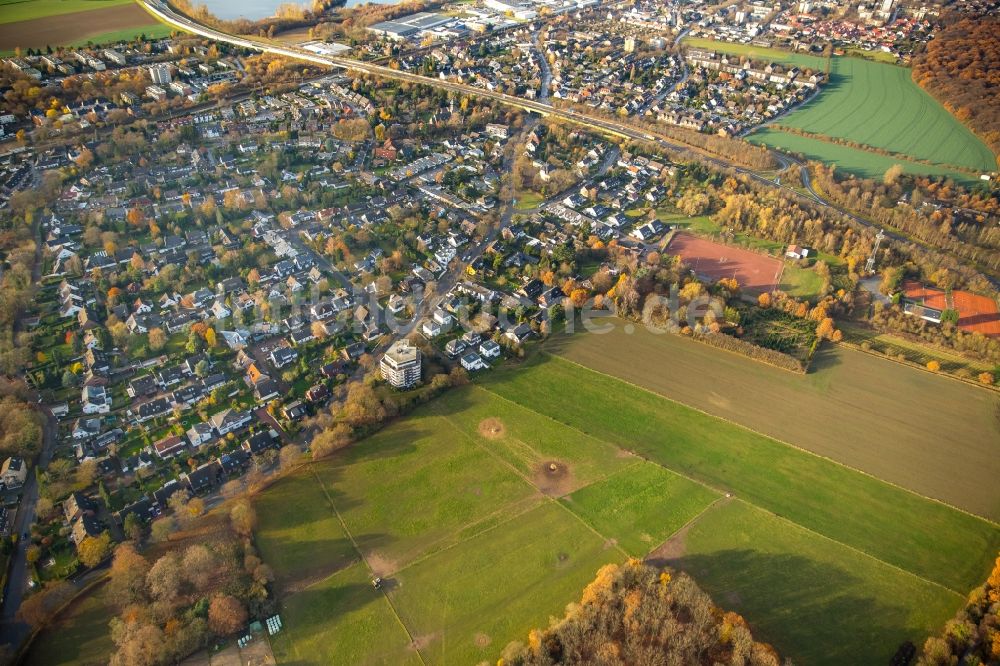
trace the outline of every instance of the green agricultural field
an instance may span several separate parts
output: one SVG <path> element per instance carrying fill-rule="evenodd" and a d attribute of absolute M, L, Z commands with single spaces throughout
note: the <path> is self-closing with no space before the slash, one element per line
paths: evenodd
<path fill-rule="evenodd" d="M 780 49 L 759 47 L 750 45 L 717 41 L 712 39 L 688 37 L 683 40 L 684 45 L 691 47 L 744 56 L 756 60 L 790 64 L 819 71 L 825 70 L 827 60 L 821 56 L 794 52 Z"/>
<path fill-rule="evenodd" d="M 110 7 L 132 4 L 132 0 L 0 0 L 0 24 L 16 22 Z"/>
<path fill-rule="evenodd" d="M 147 40 L 158 39 L 168 37 L 172 34 L 173 30 L 170 26 L 158 23 L 154 23 L 149 25 L 123 29 L 99 34 L 66 45 L 73 47 L 84 47 L 89 44 L 98 45 L 114 44 L 122 42 L 131 42 L 144 35 Z"/>
<path fill-rule="evenodd" d="M 839 346 L 823 346 L 815 357 L 810 375 L 795 375 L 679 336 L 653 334 L 640 326 L 629 336 L 620 321 L 613 331 L 605 335 L 585 334 L 549 339 L 544 348 L 567 359 L 623 379 L 677 401 L 753 429 L 917 492 L 994 520 L 1000 520 L 1000 487 L 994 481 L 1000 477 L 1000 423 L 996 418 L 1000 397 L 994 392 Z"/>
<path fill-rule="evenodd" d="M 722 607 L 735 609 L 751 621 L 756 639 L 778 644 L 783 655 L 800 664 L 886 664 L 898 645 L 917 636 L 940 632 L 940 622 L 962 601 L 962 597 L 879 562 L 739 500 L 715 505 L 663 549 L 669 562 L 689 572 Z M 845 642 L 817 641 L 819 633 L 853 637 Z"/>
<path fill-rule="evenodd" d="M 779 124 L 827 136 L 841 138 L 939 164 L 962 167 L 976 171 L 996 170 L 996 157 L 973 133 L 950 114 L 935 100 L 912 81 L 910 69 L 856 58 L 835 58 L 830 83 L 817 97 L 779 120 Z"/>
<path fill-rule="evenodd" d="M 831 61 L 830 81 L 814 99 L 778 120 L 778 124 L 830 137 L 840 138 L 931 162 L 938 167 L 862 151 L 824 141 L 775 132 L 767 127 L 752 135 L 749 140 L 803 154 L 812 159 L 835 163 L 845 171 L 869 178 L 880 178 L 891 165 L 898 162 L 910 173 L 946 175 L 957 179 L 955 170 L 946 167 L 958 167 L 976 171 L 991 171 L 997 168 L 996 158 L 986 145 L 928 94 L 912 81 L 910 70 L 896 65 L 854 57 L 833 57 Z M 784 63 L 817 70 L 827 70 L 826 59 L 817 56 L 690 37 L 683 42 L 690 46 Z M 974 182 L 976 178 L 964 173 L 963 182 Z"/>
<path fill-rule="evenodd" d="M 961 184 L 972 185 L 978 182 L 977 178 L 968 173 L 937 165 L 930 165 L 897 158 L 846 146 L 815 138 L 802 136 L 765 127 L 751 135 L 748 140 L 753 143 L 783 150 L 791 153 L 804 155 L 807 159 L 835 164 L 839 171 L 870 179 L 881 180 L 887 170 L 898 163 L 908 173 L 922 175 L 935 175 L 946 176 Z"/>

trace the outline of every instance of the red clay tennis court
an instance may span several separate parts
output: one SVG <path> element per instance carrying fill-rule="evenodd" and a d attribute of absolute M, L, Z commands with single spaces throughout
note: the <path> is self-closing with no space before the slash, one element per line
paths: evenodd
<path fill-rule="evenodd" d="M 946 294 L 943 290 L 924 286 L 914 281 L 909 281 L 903 284 L 904 295 L 909 300 L 940 311 L 952 308 L 959 313 L 958 327 L 966 332 L 978 332 L 987 336 L 1000 336 L 1000 310 L 994 300 L 988 297 L 962 291 L 953 291 L 950 296 L 950 307 Z"/>
<path fill-rule="evenodd" d="M 928 287 L 914 281 L 906 281 L 903 286 L 903 290 L 905 298 L 926 307 L 941 311 L 948 309 L 944 291 L 936 288 Z"/>
<path fill-rule="evenodd" d="M 958 325 L 962 330 L 978 332 L 987 336 L 1000 336 L 1000 312 L 995 301 L 991 298 L 962 291 L 954 291 L 952 295 L 954 306 L 959 313 Z"/>
<path fill-rule="evenodd" d="M 776 290 L 784 264 L 779 260 L 755 252 L 710 241 L 679 231 L 670 242 L 667 249 L 670 254 L 680 256 L 687 265 L 694 270 L 696 274 L 714 281 L 724 278 L 735 278 L 743 291 L 766 292 Z"/>

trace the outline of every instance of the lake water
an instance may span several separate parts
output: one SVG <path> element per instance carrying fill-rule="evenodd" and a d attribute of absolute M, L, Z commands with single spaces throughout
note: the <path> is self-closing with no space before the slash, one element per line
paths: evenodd
<path fill-rule="evenodd" d="M 274 15 L 279 5 L 285 4 L 286 0 L 194 0 L 194 4 L 204 4 L 213 15 L 224 20 L 231 20 L 239 18 L 245 18 L 249 20 L 256 20 L 269 17 Z M 350 7 L 365 3 L 380 4 L 393 4 L 400 0 L 348 0 L 346 6 Z M 312 2 L 306 2 L 304 6 L 309 6 Z"/>

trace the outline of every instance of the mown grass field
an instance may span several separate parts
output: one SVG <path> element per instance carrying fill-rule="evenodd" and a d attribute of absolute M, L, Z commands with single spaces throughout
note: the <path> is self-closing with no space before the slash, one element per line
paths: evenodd
<path fill-rule="evenodd" d="M 34 641 L 23 662 L 26 666 L 48 666 L 61 665 L 94 666 L 107 663 L 114 646 L 110 636 L 108 625 L 117 610 L 106 585 L 98 585 L 85 595 L 71 603 L 50 627 L 41 632 Z"/>
<path fill-rule="evenodd" d="M 743 611 L 760 635 L 799 663 L 885 662 L 903 639 L 919 642 L 952 614 L 969 588 L 982 581 L 1000 544 L 1000 527 L 553 355 L 540 352 L 517 366 L 498 369 L 473 386 L 455 390 L 328 461 L 308 467 L 259 496 L 258 545 L 269 562 L 289 552 L 289 562 L 276 565 L 285 631 L 273 640 L 279 663 L 410 663 L 417 657 L 431 664 L 493 662 L 505 645 L 562 612 L 602 564 L 642 555 L 691 570 L 722 606 Z M 622 362 L 623 352 L 605 344 L 603 353 Z M 370 588 L 372 574 L 384 578 L 384 592 Z"/>
<path fill-rule="evenodd" d="M 473 387 L 457 391 L 332 460 L 306 468 L 261 494 L 256 504 L 260 520 L 258 540 L 262 554 L 276 565 L 286 630 L 273 643 L 281 663 L 405 663 L 420 654 L 427 663 L 470 663 L 495 659 L 502 647 L 553 615 L 578 594 L 602 564 L 647 552 L 652 545 L 633 551 L 624 550 L 557 499 L 564 494 L 589 485 L 618 470 L 649 465 L 604 442 L 589 438 L 540 415 Z M 678 528 L 715 498 L 713 493 L 677 476 L 673 489 L 684 508 L 671 509 Z M 553 484 L 542 470 L 556 461 L 563 472 Z M 383 576 L 387 594 L 371 589 L 371 575 Z M 354 553 L 347 558 L 341 548 L 345 535 Z M 486 420 L 498 424 L 496 432 L 482 429 Z"/>
<path fill-rule="evenodd" d="M 625 333 L 622 321 L 610 320 L 618 325 L 609 333 L 554 337 L 544 348 L 569 360 L 639 385 L 656 393 L 832 459 L 917 492 L 996 521 L 1000 519 L 1000 487 L 994 480 L 1000 477 L 1000 398 L 996 393 L 842 347 L 826 346 L 818 352 L 809 375 L 799 376 L 677 336 L 653 334 L 640 326 L 630 335 Z"/>
<path fill-rule="evenodd" d="M 947 616 L 958 602 L 958 596 L 945 593 L 936 586 L 878 562 L 844 546 L 819 537 L 802 528 L 739 500 L 714 506 L 664 549 L 674 551 L 668 561 L 690 573 L 722 606 L 738 611 L 750 620 L 757 639 L 788 646 L 785 651 L 799 664 L 886 664 L 894 648 L 914 636 L 910 626 L 928 634 L 940 631 L 940 617 Z M 817 632 L 853 637 L 846 642 L 816 641 Z"/>
<path fill-rule="evenodd" d="M 0 23 L 11 23 L 29 20 L 110 7 L 132 4 L 132 0 L 0 0 Z"/>

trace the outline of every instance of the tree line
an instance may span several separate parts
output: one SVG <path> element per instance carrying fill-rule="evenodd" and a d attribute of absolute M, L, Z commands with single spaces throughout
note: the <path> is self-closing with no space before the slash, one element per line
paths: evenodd
<path fill-rule="evenodd" d="M 917 662 L 918 666 L 952 666 L 956 664 L 1000 664 L 1000 556 L 998 556 L 987 581 L 969 594 L 965 604 L 945 626 L 941 634 L 927 639 Z M 899 654 L 914 654 L 914 646 L 904 644 L 900 649 Z"/>
<path fill-rule="evenodd" d="M 505 648 L 498 663 L 504 666 L 547 666 L 597 663 L 611 665 L 640 664 L 655 666 L 670 664 L 772 666 L 780 664 L 780 658 L 771 646 L 755 641 L 745 620 L 738 614 L 717 608 L 706 593 L 686 574 L 662 571 L 635 558 L 622 565 L 608 564 L 599 570 L 595 579 L 584 590 L 579 603 L 570 604 L 564 617 L 555 621 L 546 629 L 534 629 L 529 633 L 527 644 L 515 641 Z"/>
<path fill-rule="evenodd" d="M 944 28 L 927 45 L 922 55 L 914 61 L 912 74 L 914 81 L 941 102 L 946 109 L 974 130 L 995 153 L 1000 153 L 1000 18 L 993 16 L 964 18 Z"/>

